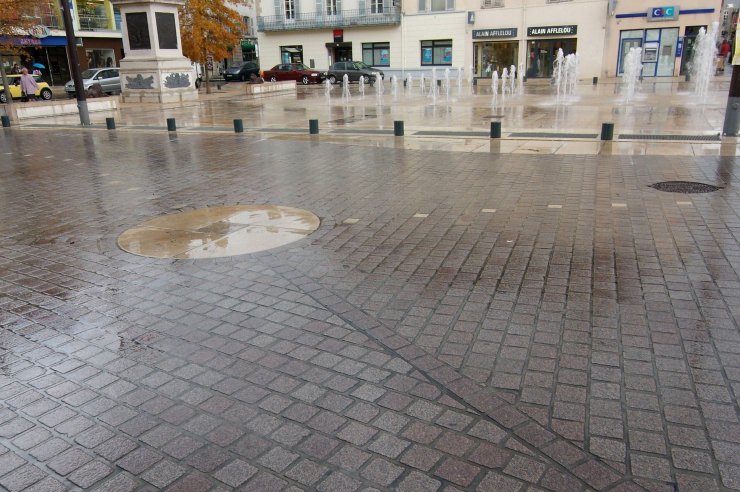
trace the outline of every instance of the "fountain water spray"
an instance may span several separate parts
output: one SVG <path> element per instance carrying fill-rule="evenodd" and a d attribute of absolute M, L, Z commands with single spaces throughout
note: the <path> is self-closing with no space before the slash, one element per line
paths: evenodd
<path fill-rule="evenodd" d="M 324 83 L 325 89 L 325 95 L 328 99 L 330 96 L 330 94 L 333 88 L 331 81 L 327 78 Z"/>
<path fill-rule="evenodd" d="M 464 71 L 463 67 L 459 67 L 457 73 L 457 87 L 459 94 L 462 90 L 462 88 Z"/>
<path fill-rule="evenodd" d="M 379 72 L 373 72 L 376 88 L 376 93 L 378 97 L 382 97 L 382 96 L 384 92 L 384 85 L 383 80 Z"/>
<path fill-rule="evenodd" d="M 343 100 L 350 100 L 351 98 L 349 86 L 349 78 L 347 74 L 344 74 L 342 80 L 342 96 Z"/>
<path fill-rule="evenodd" d="M 557 53 L 556 58 L 553 64 L 553 83 L 556 88 L 557 98 L 560 99 L 560 97 L 564 91 L 565 80 L 564 73 L 564 54 L 562 48 L 559 48 Z"/>
<path fill-rule="evenodd" d="M 449 68 L 445 68 L 444 75 L 444 86 L 446 98 L 449 98 L 450 88 L 450 70 Z"/>
<path fill-rule="evenodd" d="M 510 91 L 512 95 L 515 94 L 516 90 L 516 76 L 517 70 L 515 65 L 511 65 L 509 73 L 510 75 Z"/>
<path fill-rule="evenodd" d="M 413 77 L 414 76 L 410 73 L 408 73 L 407 76 L 407 81 L 406 86 L 408 91 L 410 92 L 412 87 Z"/>
<path fill-rule="evenodd" d="M 714 22 L 709 33 L 702 27 L 699 31 L 694 46 L 694 50 L 690 69 L 692 77 L 695 81 L 695 94 L 700 97 L 700 102 L 705 103 L 709 86 L 711 79 L 715 72 L 715 62 L 717 55 L 718 22 Z"/>
<path fill-rule="evenodd" d="M 439 94 L 438 82 L 437 81 L 436 67 L 433 67 L 432 70 L 431 81 L 429 93 L 435 103 L 436 99 Z"/>
<path fill-rule="evenodd" d="M 504 67 L 502 71 L 501 80 L 502 87 L 501 88 L 501 92 L 504 96 L 509 88 L 508 84 L 509 76 L 508 68 Z"/>
<path fill-rule="evenodd" d="M 471 95 L 473 93 L 474 75 L 474 69 L 473 65 L 470 65 L 469 69 L 468 83 Z"/>
<path fill-rule="evenodd" d="M 492 93 L 495 97 L 498 93 L 498 87 L 499 75 L 497 70 L 492 71 Z"/>
<path fill-rule="evenodd" d="M 364 98 L 365 94 L 365 86 L 364 77 L 360 77 L 358 82 L 359 86 L 359 91 L 360 95 Z"/>
<path fill-rule="evenodd" d="M 574 95 L 577 83 L 579 63 L 577 54 L 570 54 L 565 57 L 564 70 L 564 93 L 570 95 Z"/>
<path fill-rule="evenodd" d="M 394 74 L 391 78 L 391 90 L 394 100 L 397 96 L 398 85 L 397 78 Z"/>
<path fill-rule="evenodd" d="M 519 94 L 524 94 L 524 64 L 520 62 L 519 66 L 518 75 L 518 90 Z"/>
<path fill-rule="evenodd" d="M 637 48 L 633 47 L 625 57 L 623 71 L 623 79 L 626 85 L 626 101 L 630 102 L 634 99 L 637 83 L 642 71 L 642 48 Z"/>
<path fill-rule="evenodd" d="M 420 75 L 420 94 L 423 96 L 425 93 L 425 80 L 424 75 L 422 72 Z"/>

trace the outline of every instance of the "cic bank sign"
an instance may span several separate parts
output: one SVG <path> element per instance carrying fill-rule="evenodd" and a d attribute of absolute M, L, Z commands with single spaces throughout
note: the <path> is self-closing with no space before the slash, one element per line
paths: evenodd
<path fill-rule="evenodd" d="M 675 6 L 664 6 L 662 7 L 651 7 L 648 11 L 648 21 L 670 21 L 677 20 L 679 15 L 679 8 Z"/>

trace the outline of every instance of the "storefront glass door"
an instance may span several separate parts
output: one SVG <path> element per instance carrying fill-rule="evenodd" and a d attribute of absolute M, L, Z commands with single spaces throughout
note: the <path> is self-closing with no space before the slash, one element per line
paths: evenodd
<path fill-rule="evenodd" d="M 618 74 L 620 75 L 624 73 L 624 61 L 631 48 L 638 48 L 642 46 L 642 36 L 636 38 L 622 38 L 621 41 L 619 59 Z M 642 34 L 641 30 L 639 34 Z"/>
<path fill-rule="evenodd" d="M 475 58 L 474 62 L 475 76 L 480 77 L 491 77 L 494 70 L 501 74 L 504 68 L 509 68 L 513 65 L 518 67 L 518 42 L 484 42 L 474 43 L 474 54 Z"/>
<path fill-rule="evenodd" d="M 577 38 L 564 38 L 562 39 L 555 39 L 533 40 L 528 42 L 527 70 L 526 75 L 531 78 L 550 78 L 553 74 L 553 64 L 557 57 L 558 50 L 562 47 L 564 55 L 576 53 L 577 45 Z"/>

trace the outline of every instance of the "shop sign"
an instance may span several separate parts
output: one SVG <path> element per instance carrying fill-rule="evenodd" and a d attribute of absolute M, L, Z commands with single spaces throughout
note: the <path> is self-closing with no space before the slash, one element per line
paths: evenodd
<path fill-rule="evenodd" d="M 527 32 L 528 37 L 540 36 L 565 35 L 577 35 L 577 25 L 565 25 L 563 26 L 553 26 L 533 27 L 528 27 Z"/>
<path fill-rule="evenodd" d="M 684 39 L 683 37 L 679 37 L 678 40 L 676 48 L 676 55 L 675 55 L 677 58 L 682 56 L 683 51 Z"/>
<path fill-rule="evenodd" d="M 334 29 L 333 32 L 333 38 L 335 43 L 339 43 L 343 42 L 343 29 Z"/>
<path fill-rule="evenodd" d="M 666 6 L 662 7 L 651 7 L 648 11 L 648 15 L 647 20 L 655 22 L 656 21 L 670 21 L 677 20 L 679 15 L 679 8 L 672 6 Z"/>
<path fill-rule="evenodd" d="M 472 30 L 472 39 L 486 39 L 507 38 L 516 37 L 518 32 L 518 28 L 502 28 L 498 29 L 494 29 Z"/>
<path fill-rule="evenodd" d="M 50 36 L 50 31 L 47 27 L 40 25 L 34 25 L 29 30 L 29 35 L 35 38 L 41 39 Z"/>

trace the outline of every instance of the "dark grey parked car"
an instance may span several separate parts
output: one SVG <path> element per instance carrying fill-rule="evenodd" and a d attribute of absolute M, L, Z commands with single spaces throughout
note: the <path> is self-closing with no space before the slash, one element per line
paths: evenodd
<path fill-rule="evenodd" d="M 240 65 L 228 68 L 224 73 L 224 79 L 227 81 L 237 80 L 242 81 L 246 81 L 250 79 L 250 75 L 253 74 L 259 76 L 260 69 L 259 65 L 253 62 L 246 62 Z"/>
<path fill-rule="evenodd" d="M 371 67 L 360 61 L 351 61 L 347 62 L 335 62 L 330 68 L 327 73 L 327 78 L 333 84 L 341 81 L 346 73 L 350 82 L 359 82 L 361 76 L 366 84 L 374 84 L 375 80 L 374 73 L 378 73 L 383 80 L 385 75 L 381 70 Z"/>

